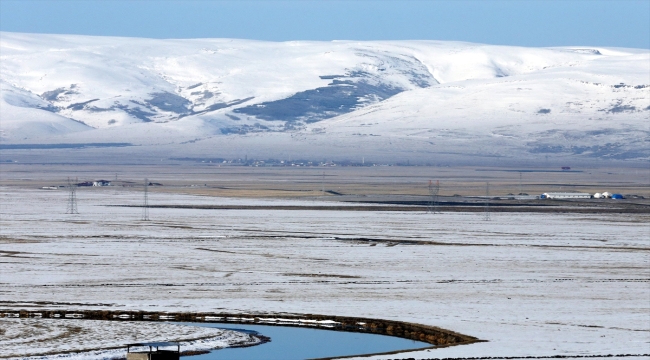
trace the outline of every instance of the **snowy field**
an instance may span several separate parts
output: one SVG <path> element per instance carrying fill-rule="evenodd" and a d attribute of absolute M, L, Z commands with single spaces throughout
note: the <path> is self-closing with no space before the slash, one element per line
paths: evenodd
<path fill-rule="evenodd" d="M 609 215 L 510 213 L 492 214 L 491 221 L 484 221 L 480 213 L 429 214 L 392 212 L 150 209 L 151 222 L 140 221 L 142 209 L 104 206 L 114 204 L 140 204 L 142 193 L 111 188 L 79 193 L 79 215 L 65 215 L 67 192 L 1 187 L 0 196 L 0 309 L 121 309 L 159 311 L 201 311 L 282 314 L 306 313 L 391 319 L 437 326 L 489 341 L 484 343 L 400 354 L 405 358 L 488 356 L 536 356 L 650 353 L 650 214 Z M 150 203 L 207 204 L 260 204 L 258 199 L 228 199 L 157 193 L 150 193 Z M 16 348 L 5 332 L 0 334 L 0 348 Z M 265 200 L 265 204 L 315 204 L 296 200 Z M 427 241 L 428 245 L 399 245 L 398 240 Z M 118 345 L 125 340 L 113 338 Z"/>
<path fill-rule="evenodd" d="M 228 347 L 234 344 L 257 344 L 260 340 L 244 333 L 212 328 L 204 328 L 164 323 L 132 323 L 91 320 L 24 319 L 0 318 L 0 327 L 3 331 L 0 335 L 0 358 L 20 358 L 29 356 L 45 359 L 80 360 L 124 357 L 126 353 L 125 344 L 132 343 L 158 341 L 180 341 L 181 351 L 205 350 Z M 134 346 L 133 351 L 146 350 Z"/>

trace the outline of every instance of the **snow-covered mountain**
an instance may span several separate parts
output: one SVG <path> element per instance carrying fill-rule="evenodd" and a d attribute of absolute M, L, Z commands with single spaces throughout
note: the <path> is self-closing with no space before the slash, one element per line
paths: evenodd
<path fill-rule="evenodd" d="M 292 153 L 336 158 L 365 156 L 396 157 L 412 154 L 426 158 L 441 154 L 499 157 L 573 156 L 624 159 L 650 159 L 650 50 L 581 47 L 563 48 L 530 48 L 433 41 L 395 41 L 271 42 L 225 39 L 163 40 L 151 39 L 4 33 L 0 34 L 1 77 L 0 136 L 3 143 L 127 142 L 139 145 L 166 147 L 175 151 L 197 154 L 208 149 L 214 155 L 228 156 L 241 151 L 278 156 Z"/>

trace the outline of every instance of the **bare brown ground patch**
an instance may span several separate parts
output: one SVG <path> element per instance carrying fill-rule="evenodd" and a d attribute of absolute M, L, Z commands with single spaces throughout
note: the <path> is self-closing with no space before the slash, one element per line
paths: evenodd
<path fill-rule="evenodd" d="M 144 177 L 163 186 L 151 186 L 149 191 L 192 194 L 210 196 L 242 197 L 299 198 L 319 196 L 335 197 L 336 193 L 348 195 L 395 195 L 428 196 L 428 180 L 440 181 L 440 196 L 463 195 L 484 195 L 485 183 L 489 181 L 492 195 L 501 196 L 523 192 L 531 194 L 558 191 L 576 191 L 592 193 L 606 191 L 640 195 L 650 198 L 650 188 L 647 184 L 648 169 L 619 167 L 595 168 L 579 168 L 574 172 L 560 172 L 558 167 L 552 166 L 541 168 L 509 168 L 397 166 L 383 167 L 316 167 L 312 168 L 221 166 L 180 163 L 171 165 L 113 165 L 109 167 L 84 164 L 67 164 L 35 165 L 15 163 L 4 165 L 0 178 L 0 186 L 38 188 L 44 186 L 65 185 L 69 176 L 82 181 L 105 179 L 112 180 L 116 186 L 105 188 L 84 188 L 79 191 L 127 191 L 141 189 Z M 47 191 L 66 191 L 62 190 L 42 190 Z M 521 170 L 521 183 L 519 176 Z"/>

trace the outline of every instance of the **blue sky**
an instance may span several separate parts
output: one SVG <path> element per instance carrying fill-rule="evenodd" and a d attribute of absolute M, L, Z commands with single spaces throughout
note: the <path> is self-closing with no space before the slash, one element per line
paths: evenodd
<path fill-rule="evenodd" d="M 480 0 L 474 1 L 264 1 L 243 0 L 235 1 L 184 0 L 180 1 L 118 0 L 0 0 L 0 30 L 18 32 L 99 35 L 162 38 L 197 38 L 216 37 L 239 38 L 277 41 L 296 40 L 395 40 L 410 39 L 455 40 L 494 44 L 530 46 L 568 46 L 575 45 L 650 48 L 650 0 L 612 1 L 584 0 L 580 1 L 556 0 L 534 1 L 515 0 L 497 1 Z"/>

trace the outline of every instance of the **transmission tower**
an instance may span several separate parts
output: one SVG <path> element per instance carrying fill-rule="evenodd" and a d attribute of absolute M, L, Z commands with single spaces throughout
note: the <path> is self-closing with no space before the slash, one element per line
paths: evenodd
<path fill-rule="evenodd" d="M 76 190 L 77 185 L 75 184 L 68 178 L 68 185 L 69 193 L 67 207 L 66 214 L 79 214 L 78 211 L 77 205 Z"/>
<path fill-rule="evenodd" d="M 149 183 L 147 178 L 145 178 L 144 181 L 144 200 L 143 209 L 142 220 L 145 221 L 149 221 L 149 213 L 148 192 L 148 185 Z"/>
<path fill-rule="evenodd" d="M 490 221 L 490 206 L 489 199 L 490 201 L 489 188 L 489 182 L 486 182 L 486 188 L 485 203 L 484 220 L 486 221 Z"/>
<path fill-rule="evenodd" d="M 428 188 L 430 197 L 429 205 L 428 210 L 429 213 L 434 213 L 434 214 L 439 212 L 438 207 L 439 182 L 440 181 L 436 181 L 435 185 L 433 184 L 431 180 L 430 179 Z"/>

